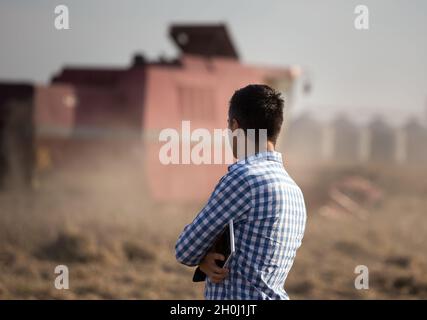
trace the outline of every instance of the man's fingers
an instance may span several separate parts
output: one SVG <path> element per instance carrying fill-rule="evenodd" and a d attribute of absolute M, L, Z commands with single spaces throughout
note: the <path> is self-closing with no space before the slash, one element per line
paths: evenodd
<path fill-rule="evenodd" d="M 229 272 L 220 274 L 211 272 L 208 275 L 208 277 L 212 280 L 218 281 L 222 281 L 224 279 L 228 276 L 228 273 Z"/>
<path fill-rule="evenodd" d="M 219 283 L 223 281 L 226 277 L 226 275 L 212 275 L 210 278 L 212 282 L 217 283 Z"/>
<path fill-rule="evenodd" d="M 214 278 L 224 278 L 228 276 L 228 272 L 224 273 L 216 273 L 211 270 L 210 271 L 207 275 L 209 276 L 207 277 Z"/>
<path fill-rule="evenodd" d="M 213 260 L 217 260 L 224 261 L 225 259 L 224 255 L 217 253 L 211 253 L 209 254 L 210 256 Z"/>
<path fill-rule="evenodd" d="M 220 274 L 227 273 L 228 271 L 228 269 L 222 268 L 218 266 L 214 260 L 211 260 L 209 264 L 209 268 L 212 272 Z"/>

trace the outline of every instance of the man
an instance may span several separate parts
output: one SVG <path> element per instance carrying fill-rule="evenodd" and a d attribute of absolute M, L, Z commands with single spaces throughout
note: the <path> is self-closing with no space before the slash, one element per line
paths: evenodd
<path fill-rule="evenodd" d="M 205 290 L 205 299 L 289 299 L 284 287 L 285 281 L 303 237 L 306 219 L 306 211 L 303 195 L 300 189 L 284 169 L 281 154 L 275 151 L 275 145 L 282 125 L 284 102 L 279 93 L 265 85 L 248 85 L 234 93 L 230 101 L 228 126 L 231 131 L 242 130 L 247 134 L 251 128 L 258 132 L 264 129 L 267 133 L 266 147 L 257 144 L 254 154 L 248 154 L 228 168 L 228 173 L 222 177 L 205 206 L 192 222 L 185 227 L 176 244 L 176 257 L 179 262 L 189 266 L 198 266 L 207 276 Z M 225 260 L 221 254 L 210 251 L 215 241 L 232 218 L 234 223 L 236 251 L 227 269 L 219 267 L 214 260 Z M 233 139 L 233 153 L 237 159 L 237 140 Z"/>

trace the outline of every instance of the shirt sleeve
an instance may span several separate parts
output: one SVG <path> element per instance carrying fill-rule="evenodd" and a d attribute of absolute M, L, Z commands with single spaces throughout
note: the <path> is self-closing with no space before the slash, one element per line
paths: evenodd
<path fill-rule="evenodd" d="M 219 182 L 204 208 L 198 214 L 192 222 L 184 228 L 177 241 L 175 248 L 176 259 L 181 263 L 190 266 L 198 265 L 209 249 L 217 237 L 225 228 L 231 219 L 235 220 L 250 209 L 251 205 L 251 201 L 250 188 L 248 182 L 242 177 L 236 174 L 226 174 Z"/>

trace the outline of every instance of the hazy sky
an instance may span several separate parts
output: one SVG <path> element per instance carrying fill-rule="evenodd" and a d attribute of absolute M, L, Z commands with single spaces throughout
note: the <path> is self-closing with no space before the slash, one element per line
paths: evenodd
<path fill-rule="evenodd" d="M 26 80 L 47 83 L 54 72 L 58 72 L 64 64 L 73 65 L 90 65 L 127 66 L 134 52 L 144 52 L 150 59 L 162 54 L 173 57 L 177 52 L 167 35 L 167 27 L 174 22 L 226 22 L 244 63 L 278 65 L 299 64 L 308 70 L 313 83 L 313 92 L 302 101 L 302 106 L 317 107 L 327 111 L 341 107 L 356 117 L 380 112 L 388 114 L 390 118 L 401 118 L 413 114 L 422 115 L 427 102 L 427 0 L 371 0 L 367 1 L 339 0 L 258 1 L 238 0 L 124 0 L 58 1 L 42 0 L 0 0 L 0 80 Z M 54 7 L 65 3 L 69 8 L 71 30 L 58 31 L 54 27 Z M 354 7 L 359 4 L 367 5 L 370 13 L 370 28 L 367 32 L 354 29 Z"/>

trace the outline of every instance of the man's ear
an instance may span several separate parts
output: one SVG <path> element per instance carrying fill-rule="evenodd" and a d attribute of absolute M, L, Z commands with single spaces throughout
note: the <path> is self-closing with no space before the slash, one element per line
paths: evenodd
<path fill-rule="evenodd" d="M 240 126 L 237 120 L 233 118 L 232 117 L 230 124 L 230 129 L 233 131 L 239 128 L 240 128 Z"/>

